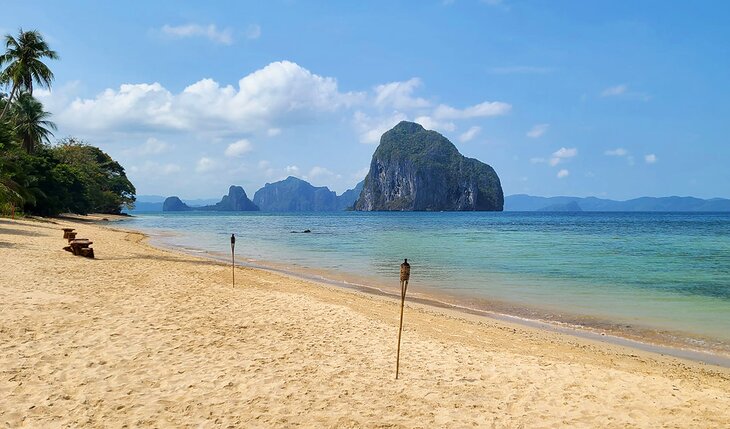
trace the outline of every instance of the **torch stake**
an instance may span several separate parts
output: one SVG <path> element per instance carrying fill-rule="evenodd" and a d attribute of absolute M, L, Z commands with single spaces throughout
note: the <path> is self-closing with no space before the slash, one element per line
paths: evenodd
<path fill-rule="evenodd" d="M 235 236 L 233 233 L 231 236 L 231 245 L 232 265 L 232 287 L 236 288 L 235 287 L 235 250 L 234 252 L 235 246 Z"/>

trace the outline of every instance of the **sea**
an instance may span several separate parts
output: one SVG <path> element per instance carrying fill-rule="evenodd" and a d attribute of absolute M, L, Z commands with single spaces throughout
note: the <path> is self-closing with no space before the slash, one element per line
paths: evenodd
<path fill-rule="evenodd" d="M 237 264 L 258 267 L 379 294 L 399 295 L 399 265 L 407 258 L 412 270 L 407 298 L 473 313 L 490 315 L 658 347 L 662 350 L 689 352 L 711 363 L 730 363 L 730 213 L 658 213 L 440 212 L 347 212 L 325 213 L 197 212 L 165 213 L 137 213 L 125 226 L 149 234 L 153 244 L 231 262 L 230 234 L 237 236 L 234 254 Z"/>

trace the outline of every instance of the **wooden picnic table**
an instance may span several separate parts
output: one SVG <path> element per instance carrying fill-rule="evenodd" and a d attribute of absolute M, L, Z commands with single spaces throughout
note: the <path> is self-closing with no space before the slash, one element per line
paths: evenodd
<path fill-rule="evenodd" d="M 77 232 L 68 232 L 66 237 L 68 240 L 70 242 L 76 239 Z"/>
<path fill-rule="evenodd" d="M 90 258 L 94 258 L 94 254 L 93 249 L 89 246 L 94 243 L 87 239 L 74 239 L 69 242 L 69 246 L 64 249 L 71 251 L 74 255 L 78 255 L 83 256 Z"/>
<path fill-rule="evenodd" d="M 72 233 L 74 230 L 74 228 L 62 228 L 62 229 L 64 232 L 63 238 L 66 239 L 68 239 L 69 233 Z"/>

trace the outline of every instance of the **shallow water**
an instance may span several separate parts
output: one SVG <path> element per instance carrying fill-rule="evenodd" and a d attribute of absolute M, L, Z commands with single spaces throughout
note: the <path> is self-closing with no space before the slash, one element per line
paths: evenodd
<path fill-rule="evenodd" d="M 431 296 L 447 302 L 531 318 L 609 330 L 626 336 L 730 353 L 730 214 L 666 213 L 499 213 L 477 212 L 424 213 L 420 212 L 376 213 L 353 212 L 296 214 L 238 213 L 154 213 L 137 215 L 128 225 L 151 234 L 162 244 L 230 256 L 229 234 L 238 236 L 236 251 L 238 259 L 272 264 L 290 271 L 302 271 L 391 290 L 398 288 L 398 270 L 403 258 L 408 258 L 412 267 L 411 288 L 416 295 Z M 309 234 L 291 232 L 311 229 Z"/>

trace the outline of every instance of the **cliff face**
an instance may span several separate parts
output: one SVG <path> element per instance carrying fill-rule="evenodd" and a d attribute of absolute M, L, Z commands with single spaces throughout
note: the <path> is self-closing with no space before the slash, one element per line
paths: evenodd
<path fill-rule="evenodd" d="M 254 203 L 264 211 L 279 212 L 310 211 L 332 211 L 337 210 L 337 197 L 335 192 L 331 191 L 326 187 L 315 187 L 303 180 L 290 176 L 287 179 L 273 183 L 268 183 L 262 188 L 257 191 L 254 196 Z"/>
<path fill-rule="evenodd" d="M 176 196 L 172 196 L 165 199 L 162 206 L 162 211 L 190 211 L 191 207 L 188 206 L 183 202 Z"/>
<path fill-rule="evenodd" d="M 337 196 L 335 192 L 326 187 L 316 187 L 303 180 L 291 176 L 286 179 L 275 183 L 268 183 L 254 194 L 253 202 L 263 211 L 272 212 L 301 212 L 340 211 L 352 207 L 360 189 L 356 188 L 345 192 L 341 196 Z"/>
<path fill-rule="evenodd" d="M 463 157 L 450 141 L 437 132 L 425 130 L 421 125 L 404 121 L 385 133 L 373 156 L 363 189 L 355 205 L 355 210 L 369 211 L 386 210 L 427 211 L 501 211 L 505 202 L 499 178 L 492 167 L 475 159 Z"/>

